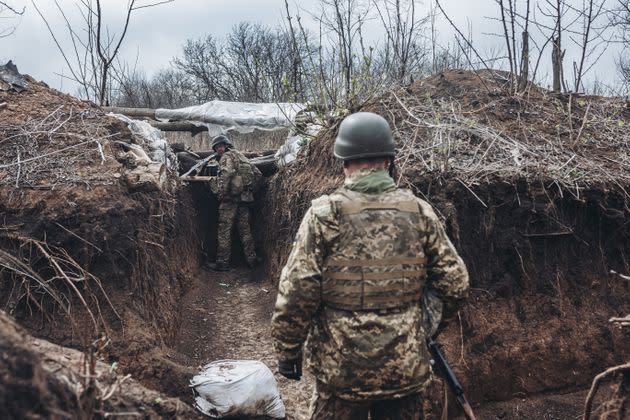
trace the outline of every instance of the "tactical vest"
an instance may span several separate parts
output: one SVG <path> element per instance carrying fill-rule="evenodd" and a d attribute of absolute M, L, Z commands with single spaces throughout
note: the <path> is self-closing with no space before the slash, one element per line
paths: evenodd
<path fill-rule="evenodd" d="M 426 259 L 422 245 L 422 233 L 419 229 L 420 212 L 419 207 L 413 196 L 409 193 L 409 200 L 388 202 L 384 201 L 357 201 L 341 194 L 335 194 L 333 200 L 339 223 L 339 240 L 331 255 L 326 258 L 322 275 L 322 299 L 325 305 L 339 309 L 357 311 L 371 311 L 401 308 L 420 303 L 426 278 Z"/>

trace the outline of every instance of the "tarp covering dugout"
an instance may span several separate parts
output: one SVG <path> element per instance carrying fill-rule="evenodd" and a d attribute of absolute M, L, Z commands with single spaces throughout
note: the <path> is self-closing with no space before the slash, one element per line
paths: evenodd
<path fill-rule="evenodd" d="M 295 103 L 255 103 L 231 102 L 214 100 L 200 105 L 177 109 L 157 109 L 155 113 L 156 118 L 160 120 L 172 120 L 211 124 L 223 126 L 224 130 L 235 129 L 241 132 L 248 132 L 254 129 L 273 130 L 288 126 L 300 110 L 304 109 L 306 105 Z"/>

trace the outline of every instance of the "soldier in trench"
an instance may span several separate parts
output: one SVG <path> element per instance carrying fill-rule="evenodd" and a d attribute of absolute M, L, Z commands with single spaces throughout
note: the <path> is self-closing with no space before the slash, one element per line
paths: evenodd
<path fill-rule="evenodd" d="M 385 419 L 422 419 L 422 395 L 430 379 L 430 367 L 426 339 L 429 334 L 422 302 L 427 295 L 442 300 L 443 312 L 440 328 L 454 315 L 468 292 L 469 282 L 467 270 L 431 206 L 407 190 L 396 188 L 392 175 L 395 147 L 390 128 L 385 119 L 376 114 L 359 112 L 342 120 L 334 146 L 334 155 L 342 161 L 345 178 L 344 185 L 333 193 L 314 200 L 303 218 L 287 262 L 281 273 L 272 324 L 272 331 L 279 373 L 290 379 L 299 380 L 302 374 L 302 353 L 304 348 L 308 366 L 315 375 L 316 383 L 310 409 L 311 419 Z"/>
<path fill-rule="evenodd" d="M 219 168 L 217 195 L 219 202 L 219 217 L 217 229 L 217 253 L 215 262 L 207 264 L 208 268 L 217 271 L 229 271 L 232 231 L 235 223 L 239 234 L 248 266 L 253 267 L 259 263 L 259 258 L 256 254 L 254 240 L 251 232 L 249 207 L 254 200 L 254 184 L 259 181 L 261 176 L 258 170 L 243 154 L 236 150 L 230 140 L 224 134 L 213 138 L 212 147 L 218 156 Z M 248 174 L 247 171 L 258 172 Z"/>

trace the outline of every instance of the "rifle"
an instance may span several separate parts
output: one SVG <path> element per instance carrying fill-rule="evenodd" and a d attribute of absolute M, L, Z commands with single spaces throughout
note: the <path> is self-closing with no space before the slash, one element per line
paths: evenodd
<path fill-rule="evenodd" d="M 192 173 L 194 171 L 200 171 L 210 160 L 214 159 L 217 155 L 217 153 L 213 153 L 202 160 L 201 160 L 192 167 L 187 172 L 180 176 L 181 179 L 181 177 L 185 177 Z"/>
<path fill-rule="evenodd" d="M 427 345 L 432 358 L 432 362 L 440 376 L 444 379 L 452 392 L 463 409 L 466 417 L 469 420 L 476 420 L 476 418 L 469 403 L 466 398 L 462 387 L 450 366 L 442 353 L 440 345 L 432 338 L 427 340 Z"/>

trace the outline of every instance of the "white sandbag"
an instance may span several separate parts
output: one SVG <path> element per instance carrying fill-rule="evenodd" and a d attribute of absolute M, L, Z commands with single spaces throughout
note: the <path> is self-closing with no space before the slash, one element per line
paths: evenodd
<path fill-rule="evenodd" d="M 172 151 L 162 131 L 151 126 L 148 122 L 140 120 L 133 119 L 121 114 L 109 113 L 108 115 L 112 116 L 126 123 L 131 132 L 142 139 L 149 152 L 149 156 L 153 162 L 158 162 L 165 163 L 169 169 L 177 168 L 177 162 L 176 157 Z"/>
<path fill-rule="evenodd" d="M 302 124 L 299 131 L 292 129 L 289 134 L 285 142 L 278 150 L 275 155 L 278 167 L 282 167 L 286 166 L 295 160 L 301 147 L 307 144 L 311 139 L 316 137 L 323 126 L 321 122 L 307 122 Z"/>
<path fill-rule="evenodd" d="M 285 408 L 279 393 L 276 380 L 270 369 L 263 363 L 259 361 L 243 360 L 220 360 L 208 364 L 204 367 L 202 372 L 192 378 L 190 385 L 193 389 L 195 397 L 195 407 L 205 414 L 215 418 L 232 417 L 267 416 L 274 418 L 285 418 Z"/>

